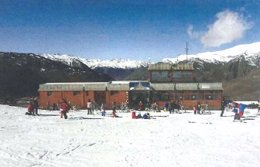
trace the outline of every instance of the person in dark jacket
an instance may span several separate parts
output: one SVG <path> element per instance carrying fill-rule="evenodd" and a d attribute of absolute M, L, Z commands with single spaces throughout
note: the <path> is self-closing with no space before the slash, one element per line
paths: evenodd
<path fill-rule="evenodd" d="M 258 114 L 260 111 L 260 100 L 258 100 Z"/>
<path fill-rule="evenodd" d="M 35 115 L 39 116 L 38 111 L 39 106 L 38 101 L 39 100 L 35 97 L 33 101 L 34 113 Z"/>
<path fill-rule="evenodd" d="M 92 114 L 92 103 L 90 99 L 89 99 L 87 103 L 87 114 L 89 114 L 87 115 Z"/>
<path fill-rule="evenodd" d="M 201 106 L 200 102 L 198 102 L 196 108 L 196 112 L 197 114 L 201 114 Z"/>
<path fill-rule="evenodd" d="M 150 119 L 151 118 L 149 113 L 145 113 L 143 116 L 143 119 Z"/>
<path fill-rule="evenodd" d="M 221 102 L 221 113 L 220 115 L 222 118 L 225 110 L 225 107 L 226 103 L 225 105 L 225 100 L 224 98 Z"/>
<path fill-rule="evenodd" d="M 115 113 L 117 113 L 116 110 L 116 102 L 114 102 L 112 106 L 112 116 L 115 117 L 120 117 Z"/>

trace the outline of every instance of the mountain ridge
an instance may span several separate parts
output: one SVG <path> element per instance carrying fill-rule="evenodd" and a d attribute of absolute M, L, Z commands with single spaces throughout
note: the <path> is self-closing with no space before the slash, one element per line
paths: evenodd
<path fill-rule="evenodd" d="M 249 44 L 244 44 L 235 46 L 228 49 L 211 52 L 203 52 L 196 54 L 184 55 L 180 55 L 176 57 L 170 58 L 172 57 L 164 58 L 161 61 L 163 62 L 176 63 L 187 60 L 189 61 L 202 60 L 206 62 L 215 63 L 226 63 L 233 60 L 238 58 L 243 55 L 252 65 L 256 65 L 255 62 L 260 62 L 260 42 L 256 42 Z M 63 54 L 40 54 L 40 56 L 53 60 L 62 62 L 69 65 L 74 61 L 80 61 L 84 64 L 93 69 L 98 68 L 109 68 L 126 69 L 130 69 L 142 67 L 147 67 L 151 63 L 158 63 L 156 62 L 142 61 L 138 60 L 122 59 L 120 58 L 108 60 L 95 59 L 91 59 Z"/>
<path fill-rule="evenodd" d="M 239 45 L 232 47 L 228 49 L 212 52 L 204 52 L 196 54 L 186 55 L 181 55 L 175 58 L 165 58 L 161 60 L 164 62 L 170 62 L 175 63 L 179 61 L 199 59 L 204 60 L 204 61 L 213 63 L 218 62 L 228 62 L 242 55 L 243 55 L 248 59 L 252 59 L 250 58 L 257 56 L 255 55 L 260 56 L 260 42 L 255 42 L 255 43 Z"/>
<path fill-rule="evenodd" d="M 110 60 L 90 59 L 80 58 L 75 56 L 55 54 L 43 54 L 26 53 L 4 52 L 0 52 L 0 84 L 2 85 L 0 91 L 0 97 L 13 96 L 29 96 L 37 94 L 37 89 L 40 83 L 51 82 L 84 82 L 120 80 L 144 80 L 148 79 L 148 72 L 147 67 L 150 62 L 138 61 L 126 59 L 116 59 Z M 224 90 L 235 97 L 244 98 L 250 98 L 249 95 L 245 97 L 246 96 L 239 95 L 239 92 L 233 93 L 234 89 L 232 85 L 236 85 L 237 90 L 240 87 L 244 89 L 243 93 L 248 90 L 247 94 L 252 94 L 256 97 L 260 95 L 251 89 L 247 88 L 243 83 L 254 85 L 254 89 L 260 90 L 260 86 L 252 82 L 258 81 L 248 74 L 253 73 L 254 77 L 260 74 L 253 71 L 259 70 L 260 64 L 260 42 L 245 45 L 241 45 L 222 51 L 200 53 L 192 57 L 192 55 L 188 55 L 189 59 L 182 55 L 175 58 L 166 58 L 161 61 L 165 62 L 174 63 L 186 62 L 193 63 L 196 80 L 193 82 L 224 82 Z M 246 76 L 248 81 L 249 82 L 244 82 Z M 234 53 L 230 53 L 233 49 Z M 210 53 L 206 57 L 206 53 Z M 232 82 L 239 82 L 235 84 Z"/>

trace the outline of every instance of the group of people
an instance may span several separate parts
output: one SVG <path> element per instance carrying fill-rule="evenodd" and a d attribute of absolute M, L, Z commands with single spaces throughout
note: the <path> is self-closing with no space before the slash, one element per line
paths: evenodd
<path fill-rule="evenodd" d="M 234 120 L 239 119 L 243 116 L 245 108 L 248 106 L 245 104 L 233 102 L 230 100 L 223 99 L 221 102 L 221 111 L 220 116 L 223 117 L 224 112 L 228 104 L 231 109 L 235 113 Z M 32 98 L 29 103 L 28 108 L 28 112 L 26 112 L 26 115 L 38 115 L 39 117 L 38 110 L 39 106 L 37 98 Z M 65 118 L 66 119 L 68 118 L 67 114 L 69 111 L 71 107 L 70 105 L 65 98 L 62 98 L 61 102 L 59 104 L 60 112 L 61 114 L 61 118 Z M 182 105 L 178 102 L 173 101 L 171 102 L 166 102 L 164 108 L 170 112 L 170 114 L 176 112 L 180 110 Z M 93 102 L 89 99 L 86 105 L 87 110 L 87 114 L 93 114 Z M 201 114 L 202 108 L 202 106 L 199 101 L 193 109 L 194 110 L 194 114 Z M 112 117 L 119 117 L 117 114 L 116 110 L 117 106 L 115 102 L 113 102 L 112 107 Z M 102 116 L 106 116 L 105 106 L 102 103 L 100 107 L 101 114 Z M 150 118 L 150 115 L 146 113 L 142 116 L 141 117 L 140 112 L 137 116 L 137 118 L 141 118 L 148 119 Z M 143 105 L 142 101 L 140 101 L 138 105 L 139 105 L 139 110 L 142 110 L 144 106 Z M 260 100 L 258 100 L 258 105 L 257 103 L 258 109 L 258 113 L 260 113 Z M 156 108 L 156 105 L 152 105 L 152 106 Z"/>
<path fill-rule="evenodd" d="M 194 114 L 201 114 L 201 111 L 202 107 L 200 102 L 198 102 L 196 106 L 193 107 L 193 110 Z"/>
<path fill-rule="evenodd" d="M 182 105 L 180 101 L 172 101 L 170 102 L 166 102 L 164 106 L 164 108 L 167 112 L 168 110 L 170 114 L 177 112 L 178 114 L 181 109 Z"/>
<path fill-rule="evenodd" d="M 232 108 L 232 113 L 233 111 L 235 115 L 234 116 L 234 120 L 239 120 L 243 117 L 245 109 L 248 107 L 250 107 L 250 105 L 242 104 L 244 103 L 239 103 L 234 101 L 228 100 L 223 99 L 221 103 L 221 112 L 220 116 L 223 117 L 224 112 L 228 106 L 231 110 Z M 258 99 L 257 109 L 258 107 L 258 114 L 260 111 L 260 102 Z"/>
<path fill-rule="evenodd" d="M 39 116 L 38 111 L 39 106 L 38 101 L 38 100 L 39 99 L 35 98 L 29 102 L 27 109 L 28 111 L 24 114 L 28 115 L 32 115 L 36 116 L 35 115 Z M 64 117 L 66 119 L 68 118 L 67 113 L 69 112 L 70 108 L 71 108 L 69 104 L 65 98 L 62 98 L 62 99 L 59 105 L 61 117 L 62 118 Z"/>
<path fill-rule="evenodd" d="M 38 111 L 39 105 L 38 104 L 38 100 L 35 96 L 35 98 L 32 98 L 32 101 L 31 99 L 27 108 L 27 112 L 24 114 L 29 115 L 37 116 L 35 115 L 39 116 Z"/>

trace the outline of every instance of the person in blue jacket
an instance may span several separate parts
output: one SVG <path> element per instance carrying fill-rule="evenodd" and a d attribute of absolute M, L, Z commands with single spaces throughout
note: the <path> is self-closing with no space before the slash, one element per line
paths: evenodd
<path fill-rule="evenodd" d="M 247 105 L 240 103 L 239 108 L 239 114 L 240 118 L 243 116 L 245 108 L 247 107 Z"/>
<path fill-rule="evenodd" d="M 149 113 L 145 113 L 143 116 L 143 119 L 150 119 L 151 118 Z"/>

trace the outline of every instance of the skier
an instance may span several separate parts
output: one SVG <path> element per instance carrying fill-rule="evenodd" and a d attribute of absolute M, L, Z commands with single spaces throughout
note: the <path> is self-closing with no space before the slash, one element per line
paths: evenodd
<path fill-rule="evenodd" d="M 113 108 L 112 115 L 112 116 L 118 118 L 116 117 L 120 117 L 116 114 L 116 110 L 114 109 Z"/>
<path fill-rule="evenodd" d="M 137 119 L 143 118 L 140 112 L 139 114 L 138 112 Z"/>
<path fill-rule="evenodd" d="M 258 100 L 258 114 L 260 111 L 260 100 Z"/>
<path fill-rule="evenodd" d="M 247 105 L 240 103 L 239 108 L 239 115 L 241 119 L 244 113 L 245 107 L 246 109 Z"/>
<path fill-rule="evenodd" d="M 194 114 L 198 113 L 197 112 L 197 107 L 195 105 L 193 108 Z"/>
<path fill-rule="evenodd" d="M 33 104 L 30 100 L 28 107 L 27 106 L 28 112 L 24 113 L 27 115 L 34 115 L 34 109 Z"/>
<path fill-rule="evenodd" d="M 87 112 L 88 116 L 90 114 L 92 114 L 91 108 L 92 110 L 92 104 L 90 98 L 87 103 L 87 107 L 88 113 Z"/>
<path fill-rule="evenodd" d="M 33 101 L 34 113 L 35 115 L 39 116 L 38 112 L 38 108 L 39 106 L 37 97 L 35 97 Z"/>
<path fill-rule="evenodd" d="M 201 105 L 199 101 L 197 104 L 196 111 L 198 114 L 201 114 Z"/>
<path fill-rule="evenodd" d="M 224 98 L 221 102 L 221 113 L 220 115 L 222 118 L 225 110 L 225 100 Z"/>
<path fill-rule="evenodd" d="M 174 105 L 175 107 L 174 101 L 171 101 L 169 104 L 169 111 L 170 115 L 172 113 L 174 113 Z"/>
<path fill-rule="evenodd" d="M 237 107 L 238 107 L 238 104 L 233 102 L 233 107 L 234 105 L 232 112 L 233 112 L 235 113 L 234 118 L 234 122 L 236 120 L 240 120 L 240 118 Z"/>
<path fill-rule="evenodd" d="M 101 111 L 101 116 L 106 116 L 106 111 L 104 110 Z"/>
<path fill-rule="evenodd" d="M 138 105 L 139 105 L 139 110 L 142 110 L 144 105 L 143 106 L 143 102 L 141 100 Z"/>
<path fill-rule="evenodd" d="M 63 115 L 66 120 L 68 118 L 67 113 L 69 109 L 69 107 L 67 101 L 63 98 L 61 103 L 60 106 L 61 114 L 61 118 L 63 118 Z"/>
<path fill-rule="evenodd" d="M 106 116 L 106 113 L 104 104 L 102 103 L 100 107 L 101 113 L 102 116 Z"/>
<path fill-rule="evenodd" d="M 143 119 L 150 119 L 151 118 L 149 113 L 145 113 L 143 116 Z"/>
<path fill-rule="evenodd" d="M 165 102 L 164 109 L 166 111 L 170 110 L 169 109 L 169 102 L 167 102 L 169 101 Z"/>

